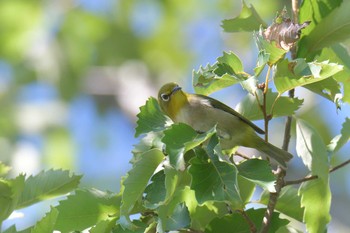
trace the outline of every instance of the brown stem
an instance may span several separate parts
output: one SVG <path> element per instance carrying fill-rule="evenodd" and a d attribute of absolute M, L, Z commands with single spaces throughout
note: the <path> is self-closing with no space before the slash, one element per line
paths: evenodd
<path fill-rule="evenodd" d="M 350 163 L 350 159 L 349 159 L 344 162 L 336 166 L 329 170 L 330 173 L 335 171 L 345 166 Z"/>
<path fill-rule="evenodd" d="M 267 208 L 265 212 L 262 224 L 261 233 L 265 233 L 269 232 L 269 228 L 271 223 L 272 216 L 276 205 L 277 204 L 277 200 L 281 190 L 284 185 L 284 177 L 286 173 L 284 169 L 279 166 L 278 167 L 276 173 L 277 174 L 277 178 L 275 186 L 276 192 L 270 192 L 269 202 L 268 203 Z"/>
<path fill-rule="evenodd" d="M 307 176 L 303 178 L 296 180 L 289 181 L 285 181 L 285 182 L 284 186 L 298 184 L 311 180 L 317 179 L 319 177 L 316 175 L 312 175 L 314 176 Z M 349 164 L 350 164 L 350 159 L 349 159 L 344 162 L 330 169 L 329 168 L 329 173 L 331 173 Z"/>
<path fill-rule="evenodd" d="M 254 223 L 249 217 L 244 210 L 237 210 L 237 212 L 239 212 L 243 217 L 245 219 L 249 226 L 250 230 L 251 233 L 256 233 L 257 231 L 257 229 Z"/>

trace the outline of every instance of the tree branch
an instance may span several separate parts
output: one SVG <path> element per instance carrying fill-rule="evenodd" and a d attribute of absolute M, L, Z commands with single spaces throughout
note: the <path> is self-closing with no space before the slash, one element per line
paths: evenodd
<path fill-rule="evenodd" d="M 263 219 L 261 233 L 265 233 L 269 232 L 269 228 L 271 223 L 272 216 L 276 205 L 277 204 L 277 200 L 281 190 L 284 185 L 284 177 L 286 173 L 286 172 L 282 167 L 278 166 L 276 173 L 277 174 L 277 178 L 275 186 L 276 192 L 270 192 L 270 195 L 269 200 L 265 214 Z"/>
<path fill-rule="evenodd" d="M 280 192 L 282 188 L 285 184 L 284 179 L 286 172 L 282 167 L 278 166 L 276 173 L 277 174 L 277 178 L 275 186 L 276 192 L 270 194 L 269 200 L 262 224 L 261 233 L 265 233 L 269 232 L 270 225 L 273 213 L 275 209 Z M 288 116 L 285 127 L 283 144 L 282 149 L 288 151 L 291 135 L 292 116 Z M 292 0 L 293 19 L 294 23 L 298 23 L 299 11 L 299 0 Z M 291 49 L 291 55 L 292 59 L 296 59 L 296 48 L 294 45 Z M 294 88 L 288 92 L 289 97 L 293 99 L 295 93 Z"/>
<path fill-rule="evenodd" d="M 311 180 L 317 179 L 319 177 L 316 175 L 312 175 L 314 176 L 307 176 L 303 178 L 296 180 L 289 181 L 285 181 L 285 182 L 284 186 L 298 184 Z M 330 169 L 329 168 L 329 173 L 331 173 L 349 164 L 350 164 L 350 159 L 349 159 L 344 162 Z"/>

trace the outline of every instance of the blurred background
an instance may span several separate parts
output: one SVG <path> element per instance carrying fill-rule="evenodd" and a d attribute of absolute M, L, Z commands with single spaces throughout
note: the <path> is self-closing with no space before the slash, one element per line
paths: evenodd
<path fill-rule="evenodd" d="M 149 96 L 156 96 L 158 88 L 166 82 L 177 81 L 188 91 L 193 91 L 191 84 L 192 70 L 213 62 L 225 51 L 231 50 L 242 59 L 246 72 L 253 73 L 258 52 L 251 33 L 226 34 L 220 28 L 221 20 L 239 15 L 242 4 L 240 0 L 190 0 L 186 1 L 162 0 L 0 0 L 0 160 L 12 167 L 12 177 L 24 172 L 28 176 L 44 169 L 68 169 L 76 174 L 83 174 L 81 187 L 119 192 L 120 177 L 128 172 L 133 146 L 139 140 L 134 138 L 136 115 Z M 320 132 L 326 144 L 339 133 L 346 116 L 350 115 L 349 107 L 344 105 L 341 111 L 336 111 L 334 104 L 302 89 L 298 89 L 295 95 L 305 99 L 303 108 L 297 115 L 311 120 L 312 125 Z M 349 232 L 350 196 L 349 168 L 344 168 L 331 174 L 333 198 L 332 207 L 333 217 L 329 232 Z M 18 230 L 30 226 L 43 216 L 57 200 L 35 205 L 17 212 L 3 224 L 3 230 L 15 223 Z M 263 19 L 270 24 L 276 13 L 285 6 L 290 9 L 290 1 L 268 1 L 250 0 Z M 245 93 L 240 86 L 236 86 L 212 95 L 233 107 L 238 103 Z M 281 128 L 286 120 L 281 118 L 272 121 L 271 141 L 277 145 L 282 143 Z M 288 178 L 300 178 L 308 174 L 298 158 L 291 163 Z M 336 157 L 332 158 L 332 164 L 337 164 L 349 157 L 350 146 L 346 146 Z M 296 147 L 293 138 L 290 148 Z M 263 122 L 255 122 L 261 126 Z"/>

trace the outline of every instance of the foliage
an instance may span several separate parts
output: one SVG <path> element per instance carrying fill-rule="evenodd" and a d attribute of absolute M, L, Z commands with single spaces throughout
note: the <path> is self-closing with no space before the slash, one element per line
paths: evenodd
<path fill-rule="evenodd" d="M 270 119 L 285 116 L 293 116 L 296 121 L 296 152 L 310 174 L 309 178 L 296 183 L 298 187 L 291 186 L 286 182 L 278 187 L 280 177 L 273 173 L 274 164 L 260 158 L 236 158 L 240 154 L 227 155 L 222 152 L 215 127 L 208 131 L 199 133 L 186 124 L 170 124 L 169 119 L 161 112 L 156 99 L 151 96 L 139 110 L 135 136 L 143 136 L 133 152 L 132 168 L 122 179 L 120 193 L 105 192 L 95 189 L 78 189 L 81 177 L 62 170 L 49 170 L 30 177 L 20 174 L 14 178 L 8 178 L 9 167 L 0 161 L 0 223 L 8 218 L 14 211 L 50 198 L 66 196 L 39 221 L 33 226 L 20 232 L 50 232 L 57 230 L 64 232 L 81 231 L 87 229 L 91 232 L 166 232 L 170 231 L 189 232 L 255 232 L 264 228 L 263 218 L 266 214 L 271 196 L 278 191 L 278 199 L 269 220 L 270 224 L 267 232 L 283 232 L 295 228 L 293 221 L 304 223 L 309 233 L 325 232 L 330 219 L 331 194 L 329 175 L 330 171 L 329 152 L 332 156 L 348 142 L 350 125 L 347 117 L 339 135 L 326 144 L 314 127 L 296 115 L 304 100 L 285 93 L 298 88 L 305 88 L 330 101 L 339 109 L 341 102 L 350 103 L 350 88 L 349 75 L 343 72 L 349 70 L 349 54 L 339 43 L 349 38 L 349 16 L 346 11 L 350 3 L 339 1 L 328 8 L 322 7 L 324 1 L 304 1 L 300 9 L 301 20 L 305 22 L 310 11 L 315 16 L 309 27 L 305 28 L 300 39 L 291 42 L 296 50 L 288 57 L 290 51 L 279 47 L 273 37 L 268 39 L 262 34 L 267 26 L 253 6 L 248 7 L 243 1 L 243 8 L 239 16 L 222 22 L 222 27 L 226 32 L 255 31 L 254 35 L 259 51 L 253 75 L 247 72 L 238 56 L 232 52 L 224 52 L 214 64 L 209 64 L 193 72 L 193 85 L 196 92 L 207 95 L 239 83 L 246 92 L 246 96 L 235 109 L 250 120 L 263 119 L 267 130 Z M 62 34 L 62 39 L 69 49 L 63 51 L 73 56 L 82 56 L 87 60 L 82 60 L 84 66 L 89 65 L 90 44 L 106 47 L 108 31 L 105 22 L 81 13 L 86 22 L 98 25 L 95 31 L 76 30 L 80 25 L 66 23 L 64 29 L 72 33 L 72 37 L 64 38 L 67 34 Z M 76 48 L 70 43 L 76 37 L 87 37 L 88 41 Z M 258 187 L 263 190 L 259 201 L 252 200 L 253 193 Z M 258 83 L 266 66 L 268 70 L 263 86 Z M 63 95 L 70 99 L 72 93 L 62 88 Z M 4 232 L 18 232 L 13 225 Z M 69 74 L 82 71 L 72 66 Z M 253 203 L 267 208 L 250 208 Z M 278 24 L 282 19 L 277 16 L 274 23 Z M 37 15 L 29 25 L 37 20 Z"/>
<path fill-rule="evenodd" d="M 81 178 L 81 176 L 71 175 L 69 171 L 55 170 L 50 170 L 48 171 L 44 171 L 36 175 L 25 178 L 25 175 L 21 174 L 12 179 L 5 178 L 6 172 L 0 179 L 1 198 L 0 203 L 0 220 L 1 222 L 7 218 L 14 211 L 50 198 L 57 197 L 73 191 L 77 188 Z M 56 209 L 52 208 L 50 213 L 47 215 L 34 226 L 32 228 L 32 232 L 40 232 L 40 229 L 56 229 L 56 220 L 60 217 Z M 1 167 L 4 164 L 0 163 Z"/>

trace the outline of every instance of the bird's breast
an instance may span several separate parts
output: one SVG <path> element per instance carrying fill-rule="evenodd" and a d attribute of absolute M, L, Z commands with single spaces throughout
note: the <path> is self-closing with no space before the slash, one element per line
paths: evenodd
<path fill-rule="evenodd" d="M 223 111 L 207 106 L 193 104 L 186 106 L 179 111 L 175 118 L 175 122 L 181 122 L 190 125 L 194 129 L 199 132 L 205 132 L 213 128 L 216 124 L 218 134 L 221 138 L 230 139 L 232 135 L 232 126 L 236 124 L 233 123 L 238 120 L 233 116 Z"/>

